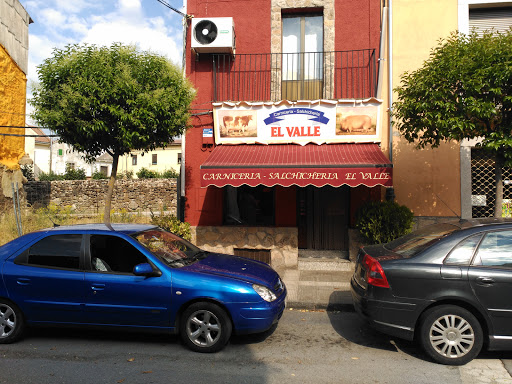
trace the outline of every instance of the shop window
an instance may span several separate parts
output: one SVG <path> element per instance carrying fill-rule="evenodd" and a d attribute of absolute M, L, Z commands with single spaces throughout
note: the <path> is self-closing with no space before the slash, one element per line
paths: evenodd
<path fill-rule="evenodd" d="M 263 186 L 252 187 L 246 186 L 234 187 L 228 186 L 224 188 L 224 224 L 230 225 L 263 226 L 274 226 L 275 219 L 274 188 Z"/>
<path fill-rule="evenodd" d="M 293 15 L 283 14 L 282 21 L 282 98 L 286 100 L 313 99 L 321 98 L 323 83 L 323 16 L 320 14 L 309 14 Z"/>
<path fill-rule="evenodd" d="M 152 154 L 152 165 L 157 165 L 157 154 Z"/>
<path fill-rule="evenodd" d="M 133 166 L 137 165 L 137 155 L 133 155 L 131 156 L 132 160 L 132 164 Z"/>

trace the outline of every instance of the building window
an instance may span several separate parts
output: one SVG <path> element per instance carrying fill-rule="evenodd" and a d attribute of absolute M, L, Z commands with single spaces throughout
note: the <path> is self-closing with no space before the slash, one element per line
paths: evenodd
<path fill-rule="evenodd" d="M 288 100 L 311 99 L 317 99 L 321 97 L 323 85 L 323 16 L 316 14 L 312 15 L 308 14 L 292 15 L 282 14 L 282 21 L 282 99 Z"/>
<path fill-rule="evenodd" d="M 63 149 L 58 149 L 58 156 L 63 156 Z"/>
<path fill-rule="evenodd" d="M 157 154 L 152 154 L 152 165 L 157 165 Z"/>
<path fill-rule="evenodd" d="M 108 166 L 100 166 L 100 173 L 104 175 L 104 176 L 108 176 Z"/>
<path fill-rule="evenodd" d="M 177 155 L 177 163 L 180 164 L 181 164 L 182 160 L 182 155 L 183 154 L 179 153 Z"/>
<path fill-rule="evenodd" d="M 133 166 L 137 165 L 137 155 L 131 155 L 132 160 L 132 164 Z"/>
<path fill-rule="evenodd" d="M 233 225 L 256 226 L 273 226 L 275 221 L 274 196 L 274 188 L 264 186 L 250 187 L 245 185 L 236 188 L 227 185 L 224 189 L 224 207 L 223 218 L 224 224 Z"/>
<path fill-rule="evenodd" d="M 74 165 L 76 164 L 72 162 L 68 162 L 67 164 L 66 162 L 66 170 L 75 170 L 76 165 Z"/>

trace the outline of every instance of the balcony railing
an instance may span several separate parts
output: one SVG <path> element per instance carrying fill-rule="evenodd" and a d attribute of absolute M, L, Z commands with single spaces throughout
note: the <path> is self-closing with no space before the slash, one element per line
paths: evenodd
<path fill-rule="evenodd" d="M 213 54 L 213 93 L 212 97 L 214 101 L 267 101 L 290 100 L 343 99 L 363 99 L 376 96 L 377 74 L 375 49 L 365 49 L 363 50 L 323 52 L 260 54 L 238 54 L 234 56 L 225 54 Z"/>

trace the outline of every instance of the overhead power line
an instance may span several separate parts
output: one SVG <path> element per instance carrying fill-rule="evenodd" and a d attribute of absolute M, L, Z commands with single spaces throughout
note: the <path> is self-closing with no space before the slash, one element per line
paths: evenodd
<path fill-rule="evenodd" d="M 159 2 L 170 9 L 179 14 L 187 19 L 191 19 L 192 17 L 193 16 L 184 13 L 173 7 L 169 4 L 163 0 L 156 0 Z"/>

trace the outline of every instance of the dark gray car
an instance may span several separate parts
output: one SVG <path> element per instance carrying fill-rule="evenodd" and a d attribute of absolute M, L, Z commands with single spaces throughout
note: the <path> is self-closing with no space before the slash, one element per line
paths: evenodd
<path fill-rule="evenodd" d="M 476 357 L 484 345 L 491 350 L 512 350 L 512 221 L 504 219 L 483 219 L 479 220 L 463 220 L 429 226 L 386 244 L 363 247 L 359 252 L 355 272 L 350 283 L 355 309 L 377 329 L 385 333 L 409 340 L 417 339 L 429 356 L 441 364 L 462 365 Z"/>

